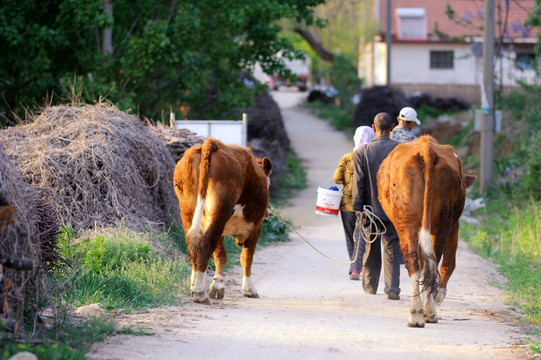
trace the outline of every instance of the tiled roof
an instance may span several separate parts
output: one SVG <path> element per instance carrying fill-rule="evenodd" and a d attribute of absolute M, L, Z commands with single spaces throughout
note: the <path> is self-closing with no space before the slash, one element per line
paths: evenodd
<path fill-rule="evenodd" d="M 395 37 L 397 32 L 396 8 L 424 8 L 427 21 L 427 34 L 429 40 L 441 39 L 441 35 L 445 33 L 449 38 L 473 35 L 483 37 L 485 0 L 428 0 L 424 1 L 414 0 L 391 0 L 392 32 Z M 528 29 L 523 25 L 531 10 L 535 5 L 535 0 L 494 0 L 495 8 L 495 35 L 499 36 L 506 23 L 508 37 L 513 39 L 527 37 L 534 37 L 537 33 L 537 29 Z M 384 32 L 386 28 L 386 22 L 387 0 L 379 0 L 380 6 L 380 17 L 381 31 Z M 454 18 L 450 19 L 447 15 L 449 7 L 454 13 Z"/>

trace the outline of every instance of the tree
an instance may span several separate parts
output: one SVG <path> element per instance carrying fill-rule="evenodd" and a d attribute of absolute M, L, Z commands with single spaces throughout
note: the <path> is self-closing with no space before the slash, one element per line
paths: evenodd
<path fill-rule="evenodd" d="M 87 102 L 106 97 L 121 109 L 131 109 L 153 118 L 171 107 L 191 108 L 190 117 L 211 118 L 229 116 L 232 110 L 250 105 L 256 89 L 247 85 L 242 74 L 250 72 L 257 60 L 267 73 L 287 72 L 282 58 L 298 58 L 303 55 L 293 49 L 291 42 L 278 36 L 281 28 L 276 21 L 283 18 L 291 18 L 308 26 L 319 24 L 312 8 L 325 0 L 137 0 L 4 0 L 0 6 L 0 44 L 4 52 L 0 60 L 0 110 L 8 119 L 12 111 L 21 116 L 26 106 L 42 105 L 47 96 L 53 103 L 63 101 L 51 94 L 68 94 L 70 87 Z M 281 51 L 282 57 L 276 55 Z"/>
<path fill-rule="evenodd" d="M 541 29 L 541 0 L 536 0 L 535 5 L 530 11 L 530 15 L 525 25 L 539 29 Z M 538 39 L 535 45 L 536 55 L 535 62 L 534 66 L 537 74 L 541 74 L 541 31 L 538 31 L 537 36 Z"/>

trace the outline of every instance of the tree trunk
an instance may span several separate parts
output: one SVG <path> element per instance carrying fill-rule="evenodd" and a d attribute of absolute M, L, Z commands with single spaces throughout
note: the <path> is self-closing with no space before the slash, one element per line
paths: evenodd
<path fill-rule="evenodd" d="M 324 48 L 320 41 L 316 40 L 316 38 L 311 34 L 309 30 L 297 26 L 294 29 L 294 31 L 301 35 L 303 38 L 310 46 L 319 57 L 323 60 L 332 63 L 336 59 L 336 55 Z M 353 64 L 349 64 L 351 65 L 351 69 L 357 76 L 357 68 Z"/>
<path fill-rule="evenodd" d="M 308 30 L 297 26 L 293 30 L 303 37 L 318 56 L 324 61 L 333 62 L 334 58 L 334 54 L 333 54 L 323 47 L 323 45 L 317 40 L 315 38 Z"/>
<path fill-rule="evenodd" d="M 103 30 L 102 37 L 102 53 L 112 55 L 113 53 L 113 46 L 112 39 L 113 27 L 109 26 Z M 113 15 L 113 0 L 104 0 L 104 12 L 112 17 Z"/>

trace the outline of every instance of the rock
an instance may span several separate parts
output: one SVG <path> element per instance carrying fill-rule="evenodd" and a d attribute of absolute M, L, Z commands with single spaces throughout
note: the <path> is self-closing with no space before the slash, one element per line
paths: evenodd
<path fill-rule="evenodd" d="M 19 353 L 18 353 L 9 358 L 8 360 L 38 360 L 37 356 L 29 352 L 21 352 Z"/>
<path fill-rule="evenodd" d="M 51 308 L 46 308 L 41 312 L 40 317 L 39 316 L 41 322 L 44 323 L 46 328 L 51 328 L 51 327 L 55 320 L 55 313 L 53 309 Z"/>
<path fill-rule="evenodd" d="M 96 317 L 101 318 L 106 317 L 107 315 L 105 311 L 101 308 L 99 304 L 89 304 L 91 305 L 86 305 L 79 308 L 75 311 L 75 314 L 81 317 L 88 318 Z"/>

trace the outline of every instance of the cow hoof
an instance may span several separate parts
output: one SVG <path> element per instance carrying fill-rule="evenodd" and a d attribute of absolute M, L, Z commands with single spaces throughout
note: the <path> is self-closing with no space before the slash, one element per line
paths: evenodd
<path fill-rule="evenodd" d="M 438 321 L 437 317 L 434 315 L 425 315 L 424 317 L 424 321 L 427 323 L 437 323 Z"/>
<path fill-rule="evenodd" d="M 436 305 L 440 305 L 442 303 L 446 296 L 447 291 L 443 288 L 438 288 L 435 297 L 435 303 Z"/>
<path fill-rule="evenodd" d="M 243 291 L 243 295 L 246 297 L 251 298 L 259 298 L 259 296 L 257 292 L 249 290 L 245 291 Z"/>
<path fill-rule="evenodd" d="M 205 292 L 192 292 L 192 299 L 194 303 L 199 303 L 208 305 L 210 304 L 210 300 L 209 299 L 206 295 Z"/>
<path fill-rule="evenodd" d="M 424 316 L 422 312 L 421 310 L 421 312 L 417 312 L 413 313 L 409 316 L 408 323 L 408 327 L 416 327 L 423 328 L 425 325 Z"/>
<path fill-rule="evenodd" d="M 209 297 L 213 299 L 218 299 L 220 300 L 224 298 L 225 289 L 222 286 L 221 288 L 212 286 L 211 287 L 209 291 Z"/>

